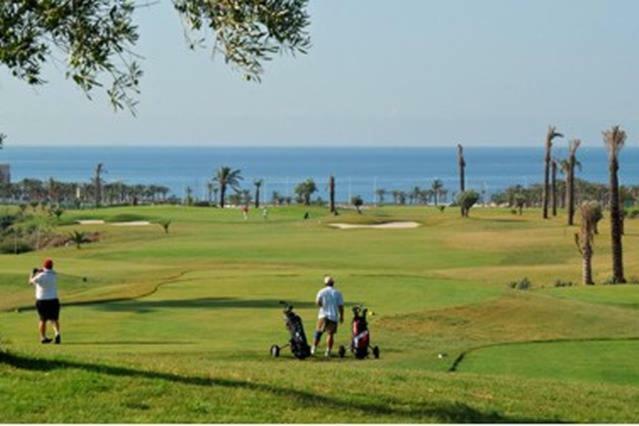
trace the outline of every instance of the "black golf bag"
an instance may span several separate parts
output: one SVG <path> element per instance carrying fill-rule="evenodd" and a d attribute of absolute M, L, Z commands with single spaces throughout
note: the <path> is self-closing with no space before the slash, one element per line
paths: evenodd
<path fill-rule="evenodd" d="M 289 346 L 293 355 L 300 360 L 307 358 L 311 355 L 310 347 L 308 344 L 301 317 L 294 312 L 292 306 L 284 302 L 280 302 L 285 305 L 284 314 L 284 319 L 288 332 L 289 330 L 290 339 L 288 344 L 284 346 L 273 345 L 270 350 L 272 357 L 279 357 L 281 349 L 287 346 Z"/>

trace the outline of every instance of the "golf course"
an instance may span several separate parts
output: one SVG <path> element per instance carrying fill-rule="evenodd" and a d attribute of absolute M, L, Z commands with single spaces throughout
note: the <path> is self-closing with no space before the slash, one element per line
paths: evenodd
<path fill-rule="evenodd" d="M 607 213 L 595 238 L 593 264 L 594 287 L 581 285 L 581 256 L 573 239 L 580 226 L 567 227 L 564 215 L 542 221 L 539 209 L 528 209 L 520 216 L 499 208 L 475 208 L 463 219 L 456 208 L 370 206 L 360 214 L 348 209 L 333 217 L 324 207 L 272 206 L 266 219 L 254 209 L 245 221 L 238 209 L 171 206 L 140 206 L 65 211 L 55 231 L 64 235 L 76 231 L 99 234 L 99 241 L 0 257 L 0 422 L 163 422 L 627 422 L 639 422 L 639 284 L 603 285 L 611 274 L 610 233 Z M 270 357 L 269 346 L 288 342 L 280 300 L 292 303 L 311 337 L 317 314 L 313 299 L 329 273 L 346 300 L 346 319 L 336 337 L 338 344 L 349 344 L 350 307 L 363 303 L 375 314 L 369 318 L 372 344 L 381 347 L 381 359 L 356 360 L 352 356 L 295 360 L 286 347 L 279 358 Z M 26 278 L 47 256 L 55 260 L 61 304 L 62 345 L 40 345 L 32 289 Z M 624 261 L 629 283 L 639 278 L 639 219 L 627 219 L 625 224 Z M 419 226 L 337 227 L 333 224 L 377 225 L 413 221 Z M 530 287 L 518 289 L 510 285 L 527 278 Z M 157 223 L 171 219 L 168 233 Z M 113 226 L 124 221 L 138 226 Z"/>

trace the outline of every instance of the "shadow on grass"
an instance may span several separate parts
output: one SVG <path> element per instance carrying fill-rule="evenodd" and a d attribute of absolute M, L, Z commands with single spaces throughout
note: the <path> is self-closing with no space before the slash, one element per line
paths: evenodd
<path fill-rule="evenodd" d="M 81 346 L 88 345 L 86 346 L 104 345 L 108 346 L 109 345 L 191 345 L 195 342 L 179 341 L 136 341 L 132 340 L 130 341 L 91 341 L 69 342 L 64 343 L 65 346 Z"/>
<path fill-rule="evenodd" d="M 222 297 L 218 298 L 208 297 L 203 298 L 160 300 L 132 300 L 114 303 L 95 304 L 95 308 L 101 310 L 117 312 L 137 312 L 142 313 L 151 312 L 158 309 L 262 309 L 281 309 L 282 307 L 278 300 L 268 299 L 243 299 Z M 302 309 L 316 306 L 311 302 L 291 301 L 290 303 L 296 308 Z"/>
<path fill-rule="evenodd" d="M 73 361 L 51 360 L 23 356 L 10 353 L 0 352 L 0 363 L 19 369 L 40 372 L 48 372 L 60 369 L 73 369 L 112 376 L 166 381 L 185 385 L 207 387 L 220 387 L 234 389 L 243 389 L 270 394 L 278 397 L 289 398 L 300 404 L 343 411 L 344 419 L 348 419 L 349 411 L 356 410 L 368 415 L 373 419 L 377 416 L 387 416 L 396 421 L 400 419 L 423 420 L 458 423 L 475 422 L 489 423 L 536 422 L 556 422 L 556 419 L 533 419 L 506 417 L 494 412 L 483 412 L 462 403 L 417 403 L 407 406 L 405 401 L 386 400 L 378 402 L 360 402 L 311 393 L 306 391 L 260 383 L 229 379 L 189 376 L 160 372 L 142 370 L 126 367 L 121 367 Z"/>

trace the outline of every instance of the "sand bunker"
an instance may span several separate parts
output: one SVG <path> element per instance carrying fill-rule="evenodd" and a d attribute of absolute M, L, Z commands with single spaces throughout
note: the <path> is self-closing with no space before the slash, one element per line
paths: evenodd
<path fill-rule="evenodd" d="M 340 229 L 411 229 L 416 228 L 420 226 L 420 224 L 416 222 L 389 222 L 387 223 L 370 225 L 356 224 L 343 224 L 339 223 L 329 224 L 329 226 L 334 227 Z"/>
<path fill-rule="evenodd" d="M 132 221 L 128 222 L 120 222 L 112 223 L 109 225 L 116 226 L 147 226 L 151 224 L 149 221 Z M 78 220 L 77 223 L 81 225 L 101 225 L 105 224 L 105 220 Z"/>

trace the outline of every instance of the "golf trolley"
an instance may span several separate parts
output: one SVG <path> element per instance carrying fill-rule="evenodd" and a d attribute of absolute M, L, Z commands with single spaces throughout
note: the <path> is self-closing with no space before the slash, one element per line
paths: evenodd
<path fill-rule="evenodd" d="M 370 334 L 367 321 L 368 309 L 362 305 L 357 305 L 353 307 L 352 333 L 352 337 L 350 346 L 350 350 L 357 359 L 364 359 L 370 356 L 371 352 L 376 360 L 380 357 L 380 350 L 378 346 L 372 347 L 372 352 L 370 349 Z M 346 346 L 340 345 L 338 354 L 342 359 L 346 354 Z"/>
<path fill-rule="evenodd" d="M 295 358 L 302 360 L 309 357 L 311 354 L 310 347 L 308 344 L 301 317 L 293 311 L 293 306 L 283 301 L 279 303 L 285 305 L 285 307 L 283 311 L 285 324 L 290 335 L 289 343 L 283 346 L 272 345 L 270 349 L 271 356 L 275 357 L 279 357 L 281 349 L 286 347 L 290 347 L 292 353 Z"/>

